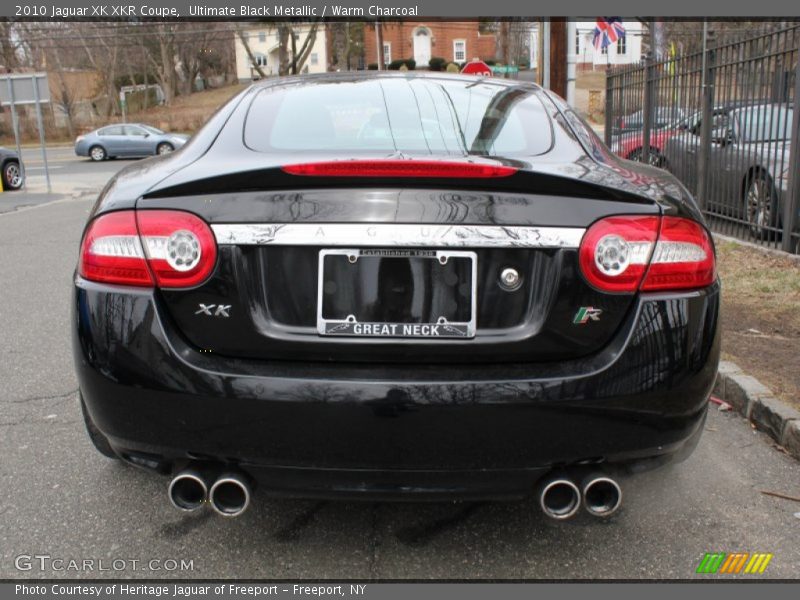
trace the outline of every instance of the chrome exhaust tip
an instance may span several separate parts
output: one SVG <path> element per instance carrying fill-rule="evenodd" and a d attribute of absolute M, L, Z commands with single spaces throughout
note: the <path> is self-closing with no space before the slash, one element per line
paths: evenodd
<path fill-rule="evenodd" d="M 233 517 L 240 516 L 249 506 L 252 493 L 250 485 L 244 477 L 238 474 L 233 473 L 229 473 L 218 478 L 212 486 L 209 495 L 209 502 L 214 511 L 223 516 L 228 517 Z"/>
<path fill-rule="evenodd" d="M 583 491 L 583 502 L 587 511 L 594 516 L 601 517 L 606 517 L 610 516 L 617 511 L 621 504 L 622 498 L 622 490 L 618 483 L 610 477 L 606 476 L 591 476 L 584 480 Z"/>
<path fill-rule="evenodd" d="M 187 511 L 193 511 L 201 508 L 208 498 L 208 490 L 207 485 L 204 479 L 197 471 L 191 470 L 186 470 L 177 474 L 170 482 L 168 489 L 169 498 L 172 505 L 180 510 Z"/>
<path fill-rule="evenodd" d="M 574 516 L 580 508 L 581 500 L 581 493 L 577 486 L 571 480 L 563 478 L 555 478 L 547 482 L 541 489 L 539 496 L 539 500 L 541 508 L 545 515 L 556 520 L 565 520 Z"/>

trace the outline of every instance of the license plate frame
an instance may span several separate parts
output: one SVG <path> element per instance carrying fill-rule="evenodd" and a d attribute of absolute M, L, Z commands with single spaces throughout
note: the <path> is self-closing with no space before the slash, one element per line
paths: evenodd
<path fill-rule="evenodd" d="M 441 250 L 360 248 L 329 248 L 319 250 L 318 271 L 317 323 L 318 335 L 329 337 L 374 338 L 429 339 L 473 339 L 476 334 L 477 308 L 477 253 L 472 251 L 456 250 Z M 358 321 L 352 313 L 346 319 L 326 319 L 323 315 L 325 258 L 332 255 L 346 255 L 350 263 L 355 264 L 362 257 L 408 258 L 434 260 L 444 265 L 450 258 L 469 258 L 470 286 L 469 321 L 451 321 L 440 315 L 436 322 L 426 323 L 402 322 Z"/>

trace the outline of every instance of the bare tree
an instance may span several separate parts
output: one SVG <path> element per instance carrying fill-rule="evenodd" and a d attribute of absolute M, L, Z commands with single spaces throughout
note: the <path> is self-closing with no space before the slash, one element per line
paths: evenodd
<path fill-rule="evenodd" d="M 296 74 L 301 71 L 312 51 L 315 43 L 318 30 L 319 22 L 315 22 L 310 26 L 302 43 L 298 49 L 299 36 L 293 24 L 288 22 L 280 22 L 275 26 L 278 39 L 278 75 Z M 241 42 L 250 63 L 260 77 L 267 77 L 268 73 L 258 64 L 258 60 L 249 43 L 248 34 L 238 25 L 236 33 Z"/>
<path fill-rule="evenodd" d="M 75 107 L 74 96 L 65 78 L 63 65 L 61 59 L 60 52 L 56 50 L 48 53 L 56 67 L 55 71 L 59 86 L 56 102 L 65 115 L 69 138 L 75 138 L 75 133 L 74 117 Z"/>
<path fill-rule="evenodd" d="M 292 46 L 291 59 L 291 74 L 297 74 L 301 71 L 313 48 L 316 38 L 319 22 L 315 21 L 311 26 L 299 51 L 296 49 L 297 37 L 291 24 L 289 24 L 291 32 L 291 42 Z"/>
<path fill-rule="evenodd" d="M 84 49 L 87 58 L 92 67 L 100 76 L 107 101 L 106 112 L 110 115 L 119 115 L 117 100 L 118 91 L 116 84 L 120 54 L 121 37 L 113 33 L 120 33 L 124 23 L 115 22 L 106 24 L 104 28 L 100 29 L 93 23 L 74 23 L 70 29 L 71 34 L 75 36 Z"/>
<path fill-rule="evenodd" d="M 329 30 L 331 37 L 331 44 L 332 52 L 329 61 L 329 67 L 333 70 L 348 70 L 349 55 L 348 57 L 349 47 L 348 31 L 349 26 L 349 22 L 333 22 L 329 24 Z"/>
<path fill-rule="evenodd" d="M 65 117 L 69 137 L 75 136 L 74 114 L 76 105 L 74 92 L 67 79 L 62 58 L 67 57 L 70 62 L 79 62 L 78 57 L 80 50 L 70 49 L 65 50 L 57 46 L 56 40 L 71 30 L 71 25 L 64 23 L 28 23 L 19 23 L 13 34 L 14 38 L 18 40 L 17 47 L 14 51 L 16 66 L 20 67 L 18 50 L 21 45 L 25 47 L 29 65 L 39 70 L 44 70 L 54 75 L 53 79 L 56 85 L 50 85 L 53 92 L 52 104 L 61 109 Z"/>
<path fill-rule="evenodd" d="M 182 34 L 178 39 L 176 45 L 177 60 L 176 67 L 180 82 L 180 93 L 187 94 L 194 92 L 194 83 L 199 76 L 207 75 L 213 71 L 225 70 L 222 64 L 222 48 L 230 45 L 231 38 L 229 29 L 221 23 L 200 22 L 202 23 L 182 23 Z"/>
<path fill-rule="evenodd" d="M 259 64 L 249 44 L 249 37 L 247 33 L 242 30 L 241 26 L 237 23 L 236 33 L 243 46 L 253 69 L 258 73 L 261 78 L 267 77 L 267 75 Z"/>
<path fill-rule="evenodd" d="M 0 21 L 0 61 L 2 61 L 2 66 L 8 73 L 20 67 L 20 57 L 18 53 L 19 50 L 18 33 L 15 29 L 15 23 L 8 21 Z"/>
<path fill-rule="evenodd" d="M 285 22 L 280 22 L 278 26 L 279 56 L 279 75 L 287 75 L 289 68 L 289 55 L 288 44 L 290 36 L 293 37 L 293 32 L 290 25 Z"/>
<path fill-rule="evenodd" d="M 157 26 L 154 35 L 154 40 L 149 45 L 148 60 L 163 91 L 165 104 L 170 105 L 177 94 L 177 84 L 178 80 L 176 66 L 175 30 L 178 24 L 172 23 L 162 23 Z"/>

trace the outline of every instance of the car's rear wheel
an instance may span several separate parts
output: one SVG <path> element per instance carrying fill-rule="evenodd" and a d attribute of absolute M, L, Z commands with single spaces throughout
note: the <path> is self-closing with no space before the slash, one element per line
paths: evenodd
<path fill-rule="evenodd" d="M 780 235 L 776 230 L 780 225 L 780 219 L 777 206 L 778 202 L 777 192 L 769 175 L 761 171 L 757 171 L 748 175 L 744 188 L 745 212 L 751 235 L 759 240 L 775 240 Z"/>
<path fill-rule="evenodd" d="M 643 148 L 638 148 L 629 153 L 627 159 L 639 162 L 646 162 L 652 166 L 660 168 L 665 168 L 667 163 L 666 157 L 661 154 L 659 149 L 651 147 L 649 152 L 648 161 L 643 161 Z"/>
<path fill-rule="evenodd" d="M 86 429 L 90 440 L 99 453 L 109 458 L 115 459 L 119 458 L 111 446 L 108 440 L 96 426 L 89 415 L 83 399 L 79 394 L 80 403 Z"/>
<path fill-rule="evenodd" d="M 89 149 L 89 155 L 92 160 L 97 162 L 105 160 L 107 157 L 107 152 L 102 146 L 96 145 Z"/>
<path fill-rule="evenodd" d="M 175 150 L 171 143 L 163 142 L 157 145 L 156 152 L 159 155 L 169 154 Z"/>
<path fill-rule="evenodd" d="M 14 160 L 10 160 L 4 165 L 2 174 L 3 178 L 3 189 L 13 191 L 18 190 L 22 187 L 24 180 L 21 168 L 20 163 Z"/>

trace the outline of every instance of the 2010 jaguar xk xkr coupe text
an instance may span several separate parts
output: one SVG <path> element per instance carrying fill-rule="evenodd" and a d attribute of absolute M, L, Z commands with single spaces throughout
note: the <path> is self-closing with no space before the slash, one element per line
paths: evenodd
<path fill-rule="evenodd" d="M 605 517 L 621 504 L 621 476 L 688 456 L 700 437 L 719 356 L 719 288 L 712 240 L 693 199 L 672 175 L 613 156 L 581 119 L 556 96 L 532 84 L 465 76 L 372 73 L 295 77 L 257 82 L 221 108 L 181 151 L 126 167 L 108 183 L 92 211 L 83 236 L 74 289 L 74 352 L 86 425 L 100 452 L 170 476 L 169 495 L 175 506 L 189 511 L 208 503 L 221 515 L 241 515 L 258 485 L 259 493 L 303 496 L 428 499 L 535 496 L 547 515 L 564 520 L 583 507 Z"/>

